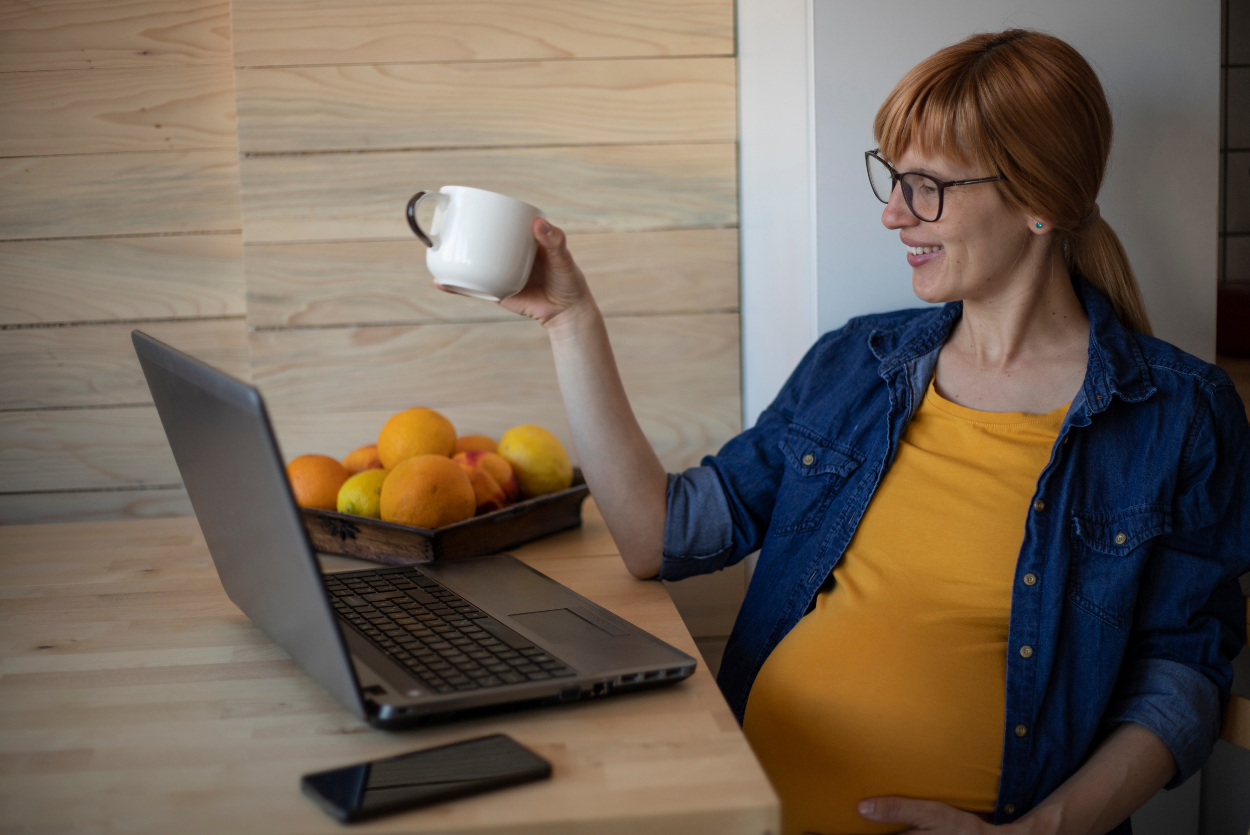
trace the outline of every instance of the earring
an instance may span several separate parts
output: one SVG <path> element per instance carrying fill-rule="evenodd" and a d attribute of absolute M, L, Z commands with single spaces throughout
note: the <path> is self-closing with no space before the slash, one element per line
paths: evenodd
<path fill-rule="evenodd" d="M 1042 228 L 1043 224 L 1042 222 L 1037 222 L 1035 227 L 1039 229 Z"/>

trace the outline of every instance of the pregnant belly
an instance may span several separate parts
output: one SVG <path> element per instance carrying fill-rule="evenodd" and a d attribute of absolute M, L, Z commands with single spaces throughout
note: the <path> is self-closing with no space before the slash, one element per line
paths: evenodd
<path fill-rule="evenodd" d="M 999 615 L 965 610 L 921 617 L 912 612 L 837 606 L 837 601 L 824 600 L 775 648 L 755 681 L 745 715 L 744 730 L 782 801 L 784 832 L 847 835 L 900 831 L 908 827 L 869 823 L 856 813 L 857 802 L 868 797 L 894 795 L 935 800 L 977 813 L 993 812 L 1000 773 L 1005 703 L 1006 635 Z"/>

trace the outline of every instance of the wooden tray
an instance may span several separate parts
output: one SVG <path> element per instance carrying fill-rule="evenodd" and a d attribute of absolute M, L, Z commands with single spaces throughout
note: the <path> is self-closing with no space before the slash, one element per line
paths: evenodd
<path fill-rule="evenodd" d="M 316 551 L 366 559 L 388 564 L 401 565 L 431 560 L 450 560 L 499 553 L 534 539 L 581 525 L 581 505 L 590 492 L 580 471 L 575 468 L 573 485 L 566 490 L 519 502 L 506 508 L 437 529 L 427 529 L 391 523 L 364 517 L 308 508 L 300 508 L 306 531 Z"/>

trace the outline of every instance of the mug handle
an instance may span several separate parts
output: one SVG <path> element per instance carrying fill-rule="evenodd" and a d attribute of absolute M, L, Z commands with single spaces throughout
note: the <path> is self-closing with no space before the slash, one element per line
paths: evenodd
<path fill-rule="evenodd" d="M 406 216 L 408 224 L 418 239 L 427 247 L 436 248 L 440 242 L 438 235 L 427 233 L 420 227 L 416 214 L 419 205 L 427 199 L 435 199 L 446 198 L 440 192 L 434 192 L 420 191 L 413 196 L 407 205 Z"/>

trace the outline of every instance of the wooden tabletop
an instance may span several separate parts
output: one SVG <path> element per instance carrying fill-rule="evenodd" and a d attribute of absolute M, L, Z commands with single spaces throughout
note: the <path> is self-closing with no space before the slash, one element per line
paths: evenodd
<path fill-rule="evenodd" d="M 30 833 L 121 831 L 163 833 L 340 833 L 344 830 L 299 793 L 301 774 L 489 733 L 506 732 L 554 763 L 553 779 L 354 826 L 361 832 L 636 833 L 777 833 L 778 802 L 704 664 L 691 679 L 661 690 L 396 733 L 374 730 L 350 716 L 225 598 L 194 518 L 0 527 L 0 831 Z M 697 650 L 661 583 L 631 579 L 592 503 L 586 503 L 584 527 L 513 551 L 525 562 L 697 658 Z M 326 558 L 326 570 L 369 566 L 350 559 Z"/>

